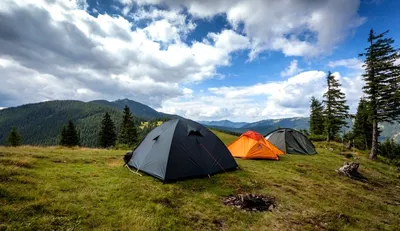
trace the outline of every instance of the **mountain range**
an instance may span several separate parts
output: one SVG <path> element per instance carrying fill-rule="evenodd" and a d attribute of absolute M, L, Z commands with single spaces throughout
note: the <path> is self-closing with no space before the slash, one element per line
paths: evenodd
<path fill-rule="evenodd" d="M 248 130 L 252 130 L 260 133 L 265 135 L 267 133 L 274 130 L 279 127 L 284 127 L 298 129 L 298 130 L 303 129 L 308 129 L 309 117 L 292 117 L 294 118 L 272 119 L 268 119 L 255 122 L 251 123 L 243 122 L 233 122 L 228 120 L 214 121 L 198 121 L 202 124 L 208 127 L 215 128 L 221 130 L 229 131 L 231 132 L 242 133 Z"/>
<path fill-rule="evenodd" d="M 294 118 L 272 119 L 263 120 L 251 123 L 241 122 L 233 122 L 228 120 L 214 121 L 201 121 L 199 122 L 208 127 L 226 131 L 238 133 L 242 133 L 248 130 L 252 130 L 260 133 L 264 135 L 280 127 L 283 128 L 293 128 L 298 130 L 302 129 L 309 130 L 309 117 L 292 117 Z M 388 123 L 380 123 L 379 126 L 381 131 L 379 139 L 382 141 L 388 138 L 393 138 L 396 142 L 400 143 L 400 122 Z M 347 127 L 343 128 L 344 132 L 347 132 L 351 130 L 353 125 L 353 120 L 347 118 Z"/>
<path fill-rule="evenodd" d="M 72 100 L 63 100 L 49 101 L 24 105 L 0 110 L 0 145 L 5 143 L 6 138 L 12 126 L 16 126 L 23 138 L 23 144 L 42 145 L 56 145 L 58 142 L 60 130 L 70 119 L 75 123 L 80 133 L 82 146 L 97 147 L 97 136 L 102 118 L 105 112 L 109 113 L 115 123 L 118 131 L 121 122 L 122 114 L 122 110 L 127 104 L 135 118 L 137 124 L 143 121 L 166 118 L 181 118 L 181 116 L 162 113 L 144 104 L 128 99 L 115 100 L 117 101 L 98 100 L 87 102 Z M 264 135 L 269 132 L 274 130 L 279 127 L 287 127 L 297 129 L 308 129 L 309 117 L 293 117 L 295 118 L 271 119 L 263 120 L 251 123 L 243 122 L 233 122 L 228 120 L 212 121 L 198 121 L 208 127 L 220 130 L 238 133 L 242 133 L 248 130 L 254 130 Z M 384 123 L 380 125 L 381 129 L 381 139 L 390 138 L 394 137 L 400 142 L 400 123 L 389 124 Z M 347 130 L 351 129 L 352 121 L 348 120 L 349 126 Z"/>

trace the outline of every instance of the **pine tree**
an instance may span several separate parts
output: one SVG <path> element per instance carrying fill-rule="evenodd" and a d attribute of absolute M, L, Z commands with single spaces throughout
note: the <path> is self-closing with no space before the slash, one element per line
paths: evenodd
<path fill-rule="evenodd" d="M 311 98 L 310 113 L 310 119 L 309 123 L 310 127 L 310 134 L 317 135 L 322 135 L 324 132 L 324 114 L 323 116 L 324 108 L 322 102 L 318 101 L 314 96 Z"/>
<path fill-rule="evenodd" d="M 341 85 L 329 71 L 327 78 L 327 84 L 328 88 L 327 92 L 323 95 L 324 99 L 323 101 L 325 105 L 324 116 L 325 114 L 325 122 L 324 124 L 327 136 L 326 142 L 329 142 L 335 137 L 342 127 L 347 125 L 346 120 L 345 120 L 348 116 L 349 106 L 346 105 L 345 94 L 340 90 Z"/>
<path fill-rule="evenodd" d="M 61 131 L 59 145 L 63 146 L 67 146 L 67 131 L 66 126 L 63 126 L 62 130 Z"/>
<path fill-rule="evenodd" d="M 99 134 L 99 145 L 104 148 L 107 148 L 115 145 L 116 143 L 117 138 L 116 129 L 114 123 L 111 118 L 109 114 L 106 112 L 103 118 L 101 125 L 101 130 Z"/>
<path fill-rule="evenodd" d="M 7 140 L 7 144 L 11 146 L 15 146 L 13 147 L 19 146 L 21 145 L 21 141 L 22 139 L 18 132 L 16 127 L 14 126 L 13 126 L 8 136 Z"/>
<path fill-rule="evenodd" d="M 80 144 L 79 138 L 78 131 L 77 131 L 75 126 L 71 120 L 70 119 L 66 128 L 65 137 L 65 146 L 71 147 L 74 146 L 79 146 Z"/>
<path fill-rule="evenodd" d="M 357 112 L 354 119 L 353 132 L 353 138 L 355 142 L 354 142 L 356 147 L 360 149 L 367 149 L 371 147 L 372 139 L 372 126 L 373 128 L 372 122 L 370 116 L 370 107 L 367 101 L 363 98 L 361 98 L 357 109 Z"/>
<path fill-rule="evenodd" d="M 129 145 L 130 147 L 134 146 L 138 139 L 137 129 L 136 128 L 132 114 L 129 108 L 126 104 L 123 113 L 123 118 L 121 126 L 119 139 L 119 143 Z"/>
<path fill-rule="evenodd" d="M 359 55 L 365 57 L 365 62 L 363 66 L 365 69 L 365 73 L 363 77 L 366 84 L 363 88 L 370 105 L 370 115 L 372 122 L 372 141 L 369 159 L 376 159 L 378 152 L 378 123 L 383 122 L 392 122 L 398 119 L 400 115 L 400 76 L 400 65 L 395 65 L 396 60 L 400 59 L 399 50 L 392 47 L 394 40 L 391 38 L 384 38 L 388 31 L 377 35 L 371 28 L 368 39 L 369 45 L 365 50 L 365 52 Z"/>

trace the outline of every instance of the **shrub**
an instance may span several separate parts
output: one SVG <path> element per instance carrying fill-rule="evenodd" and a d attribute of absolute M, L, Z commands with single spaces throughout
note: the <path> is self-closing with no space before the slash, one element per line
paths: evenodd
<path fill-rule="evenodd" d="M 131 146 L 127 144 L 117 143 L 113 148 L 113 149 L 120 150 L 130 150 L 134 149 L 134 146 Z"/>
<path fill-rule="evenodd" d="M 379 144 L 379 154 L 391 160 L 398 159 L 400 159 L 400 144 L 395 143 L 393 140 L 387 139 L 385 141 Z"/>
<path fill-rule="evenodd" d="M 309 137 L 308 138 L 312 141 L 324 141 L 326 140 L 326 136 L 324 135 L 319 135 L 311 134 L 307 136 Z"/>

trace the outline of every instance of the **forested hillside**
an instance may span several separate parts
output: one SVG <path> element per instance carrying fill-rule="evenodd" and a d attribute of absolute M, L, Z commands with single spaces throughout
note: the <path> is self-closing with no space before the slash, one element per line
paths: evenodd
<path fill-rule="evenodd" d="M 77 101 L 69 101 L 52 101 L 25 105 L 18 107 L 5 109 L 0 111 L 0 143 L 4 144 L 6 137 L 12 126 L 16 126 L 22 137 L 22 144 L 47 145 L 54 145 L 58 143 L 60 131 L 63 125 L 67 124 L 68 120 L 72 120 L 76 125 L 80 135 L 82 146 L 97 146 L 97 135 L 99 131 L 101 119 L 105 112 L 109 113 L 116 124 L 118 130 L 122 115 L 122 111 L 112 107 L 96 104 Z"/>
<path fill-rule="evenodd" d="M 132 100 L 126 99 L 121 99 L 119 100 L 113 101 L 99 100 L 91 101 L 90 103 L 100 104 L 101 105 L 110 106 L 114 108 L 122 110 L 125 106 L 126 105 L 129 107 L 133 115 L 140 118 L 147 120 L 169 117 L 170 118 L 178 117 L 180 116 L 167 114 L 160 112 L 159 112 L 152 108 L 146 105 Z"/>

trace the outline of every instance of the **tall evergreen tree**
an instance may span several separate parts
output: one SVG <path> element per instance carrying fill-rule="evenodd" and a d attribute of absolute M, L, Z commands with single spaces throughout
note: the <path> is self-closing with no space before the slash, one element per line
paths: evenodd
<path fill-rule="evenodd" d="M 13 126 L 8 136 L 7 140 L 7 144 L 11 146 L 15 146 L 13 147 L 19 146 L 21 145 L 21 141 L 22 139 L 18 132 L 16 127 L 14 126 Z"/>
<path fill-rule="evenodd" d="M 361 98 L 357 109 L 357 112 L 354 119 L 353 130 L 353 137 L 355 141 L 355 146 L 360 149 L 367 149 L 371 147 L 372 139 L 372 126 L 373 128 L 372 122 L 370 116 L 370 107 L 368 102 L 363 98 Z"/>
<path fill-rule="evenodd" d="M 111 118 L 107 111 L 103 118 L 101 125 L 101 129 L 99 135 L 99 145 L 104 148 L 107 148 L 115 145 L 116 143 L 117 138 L 116 129 L 114 123 Z"/>
<path fill-rule="evenodd" d="M 322 135 L 324 132 L 324 108 L 322 102 L 318 101 L 314 96 L 311 98 L 310 113 L 310 119 L 309 123 L 310 129 L 310 134 L 317 135 Z"/>
<path fill-rule="evenodd" d="M 65 146 L 71 147 L 74 146 L 78 146 L 80 145 L 80 141 L 79 137 L 78 132 L 74 124 L 70 119 L 66 128 L 65 135 Z"/>
<path fill-rule="evenodd" d="M 348 117 L 349 106 L 346 105 L 345 94 L 340 90 L 341 85 L 335 77 L 329 71 L 327 78 L 327 84 L 328 88 L 327 92 L 323 95 L 324 99 L 323 101 L 325 105 L 324 116 L 325 114 L 325 122 L 324 124 L 327 136 L 326 142 L 331 141 L 337 134 L 340 130 L 342 126 L 346 126 L 347 124 L 345 119 Z"/>
<path fill-rule="evenodd" d="M 67 146 L 67 131 L 66 126 L 63 126 L 63 127 L 61 131 L 59 145 L 63 146 Z"/>
<path fill-rule="evenodd" d="M 121 126 L 119 139 L 119 143 L 129 145 L 131 148 L 137 142 L 138 138 L 137 128 L 136 128 L 132 114 L 129 108 L 126 104 L 123 113 L 123 118 Z"/>
<path fill-rule="evenodd" d="M 378 122 L 392 122 L 400 117 L 400 65 L 395 65 L 396 60 L 400 59 L 399 50 L 394 48 L 392 45 L 395 41 L 391 38 L 386 38 L 387 31 L 378 35 L 371 29 L 369 34 L 368 41 L 369 45 L 360 56 L 365 57 L 365 62 L 363 66 L 365 69 L 363 76 L 365 83 L 364 90 L 370 105 L 370 115 L 372 122 L 372 141 L 369 159 L 376 159 L 378 152 Z"/>

